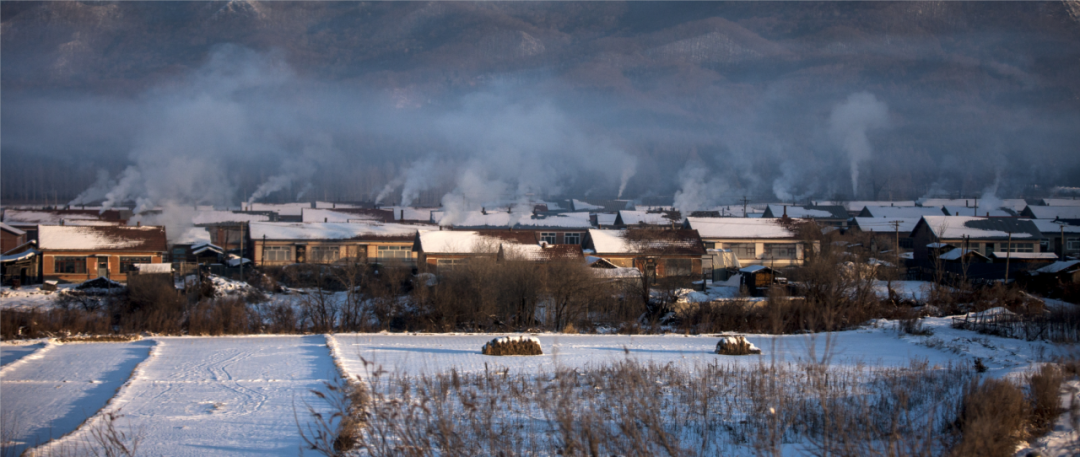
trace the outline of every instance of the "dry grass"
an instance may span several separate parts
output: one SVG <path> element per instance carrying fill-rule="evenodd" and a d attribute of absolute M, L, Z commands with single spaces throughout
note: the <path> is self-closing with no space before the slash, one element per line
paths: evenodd
<path fill-rule="evenodd" d="M 1064 382 L 1064 376 L 1061 369 L 1055 365 L 1048 364 L 1042 366 L 1039 370 L 1028 376 L 1028 383 L 1031 408 L 1030 421 L 1030 435 L 1035 436 L 1040 436 L 1050 431 L 1054 422 L 1063 411 L 1060 399 L 1060 393 L 1061 387 Z"/>
<path fill-rule="evenodd" d="M 513 374 L 505 371 L 462 374 L 454 370 L 431 376 L 391 375 L 365 360 L 369 407 L 363 411 L 354 454 L 370 456 L 501 455 L 657 455 L 685 456 L 742 454 L 777 455 L 794 443 L 816 455 L 942 455 L 952 447 L 943 424 L 952 423 L 971 370 L 958 367 L 928 367 L 925 363 L 899 368 L 849 367 L 825 370 L 821 365 L 759 365 L 751 367 L 729 366 L 717 363 L 689 366 L 628 361 L 552 372 Z M 341 455 L 329 448 L 325 455 Z"/>
<path fill-rule="evenodd" d="M 1029 407 L 1020 388 L 1009 381 L 990 378 L 981 382 L 977 379 L 970 381 L 965 389 L 964 398 L 956 422 L 961 434 L 960 442 L 952 449 L 952 455 L 959 456 L 1009 457 L 1015 453 L 1016 446 L 1024 437 L 1024 427 L 1028 419 Z"/>
<path fill-rule="evenodd" d="M 486 344 L 482 349 L 482 354 L 492 356 L 530 356 L 543 354 L 539 343 L 532 340 L 517 340 L 503 341 L 496 339 Z"/>
<path fill-rule="evenodd" d="M 130 334 L 126 335 L 104 335 L 82 336 L 78 336 L 57 338 L 56 341 L 63 344 L 78 343 L 121 343 L 141 340 L 142 336 L 135 334 Z"/>

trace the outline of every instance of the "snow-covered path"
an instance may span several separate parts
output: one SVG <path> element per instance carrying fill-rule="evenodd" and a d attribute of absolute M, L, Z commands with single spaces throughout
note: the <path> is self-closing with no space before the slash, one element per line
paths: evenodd
<path fill-rule="evenodd" d="M 146 358 L 154 344 L 151 340 L 128 343 L 50 344 L 37 350 L 4 366 L 0 373 L 0 411 L 8 427 L 13 427 L 16 436 L 14 449 L 17 456 L 24 449 L 70 433 L 87 419 L 99 411 L 128 379 L 137 365 Z M 32 346 L 3 346 L 5 360 L 9 350 L 14 352 Z"/>
<path fill-rule="evenodd" d="M 151 359 L 138 370 L 131 384 L 117 394 L 109 409 L 124 415 L 120 422 L 125 429 L 129 424 L 141 437 L 138 449 L 140 454 L 180 456 L 233 455 L 297 455 L 302 442 L 293 413 L 304 423 L 309 419 L 305 402 L 322 409 L 323 405 L 309 391 L 338 376 L 323 335 L 307 336 L 184 338 L 156 338 L 158 345 Z M 88 427 L 83 427 L 75 434 L 51 445 L 51 449 L 76 447 L 90 439 Z"/>

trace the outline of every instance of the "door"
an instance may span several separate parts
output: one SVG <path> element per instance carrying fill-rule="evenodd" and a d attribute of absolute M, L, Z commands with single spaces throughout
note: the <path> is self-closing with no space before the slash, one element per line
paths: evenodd
<path fill-rule="evenodd" d="M 98 258 L 98 277 L 104 277 L 109 278 L 109 263 L 107 257 Z"/>

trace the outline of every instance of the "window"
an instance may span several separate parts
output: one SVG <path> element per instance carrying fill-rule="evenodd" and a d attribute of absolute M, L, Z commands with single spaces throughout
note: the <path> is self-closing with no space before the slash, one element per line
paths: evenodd
<path fill-rule="evenodd" d="M 707 249 L 715 249 L 716 243 L 714 242 L 704 242 L 704 247 Z"/>
<path fill-rule="evenodd" d="M 766 244 L 767 252 L 767 256 L 772 259 L 796 259 L 796 244 L 790 244 L 786 243 L 784 244 Z"/>
<path fill-rule="evenodd" d="M 340 256 L 340 248 L 336 246 L 312 246 L 309 250 L 309 263 L 332 263 L 338 260 Z"/>
<path fill-rule="evenodd" d="M 86 273 L 86 264 L 87 262 L 85 257 L 54 257 L 54 273 L 73 273 L 77 274 L 82 273 Z"/>
<path fill-rule="evenodd" d="M 292 260 L 292 250 L 291 246 L 266 246 L 263 251 L 264 262 L 288 262 Z"/>
<path fill-rule="evenodd" d="M 1009 252 L 1016 252 L 1027 253 L 1034 252 L 1034 243 L 1011 243 L 1011 246 L 1007 243 L 1003 243 L 1002 246 L 1003 248 L 1007 248 Z"/>
<path fill-rule="evenodd" d="M 901 238 L 900 241 L 900 247 L 902 248 L 909 249 L 913 249 L 914 247 L 914 240 L 911 238 Z"/>
<path fill-rule="evenodd" d="M 133 264 L 142 263 L 152 263 L 152 257 L 120 257 L 120 274 L 126 274 L 133 271 L 137 271 Z"/>
<path fill-rule="evenodd" d="M 467 259 L 437 259 L 437 267 L 438 271 L 443 272 L 451 271 L 458 267 L 462 266 L 466 263 Z"/>
<path fill-rule="evenodd" d="M 752 243 L 726 243 L 725 247 L 733 252 L 738 259 L 756 259 L 756 244 Z"/>
<path fill-rule="evenodd" d="M 549 244 L 555 244 L 556 240 L 556 233 L 552 232 L 540 232 L 540 240 L 548 243 Z"/>
<path fill-rule="evenodd" d="M 411 246 L 377 246 L 377 258 L 381 261 L 394 259 L 399 260 L 411 259 Z"/>
<path fill-rule="evenodd" d="M 581 233 L 564 233 L 564 240 L 565 244 L 576 245 L 581 245 Z"/>
<path fill-rule="evenodd" d="M 664 275 L 669 277 L 674 276 L 688 276 L 692 274 L 692 261 L 689 259 L 664 259 Z"/>
<path fill-rule="evenodd" d="M 1067 250 L 1072 251 L 1076 250 L 1080 250 L 1080 239 L 1067 239 L 1066 242 Z"/>
<path fill-rule="evenodd" d="M 995 243 L 985 243 L 984 255 L 988 256 L 989 257 L 995 250 Z"/>

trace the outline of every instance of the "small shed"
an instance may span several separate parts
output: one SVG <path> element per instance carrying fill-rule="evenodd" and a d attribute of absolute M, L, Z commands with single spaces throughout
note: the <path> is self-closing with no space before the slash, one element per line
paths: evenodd
<path fill-rule="evenodd" d="M 761 265 L 752 265 L 738 270 L 742 274 L 741 285 L 745 286 L 750 294 L 757 297 L 764 296 L 772 285 L 786 281 L 778 275 L 776 271 L 771 268 Z"/>

